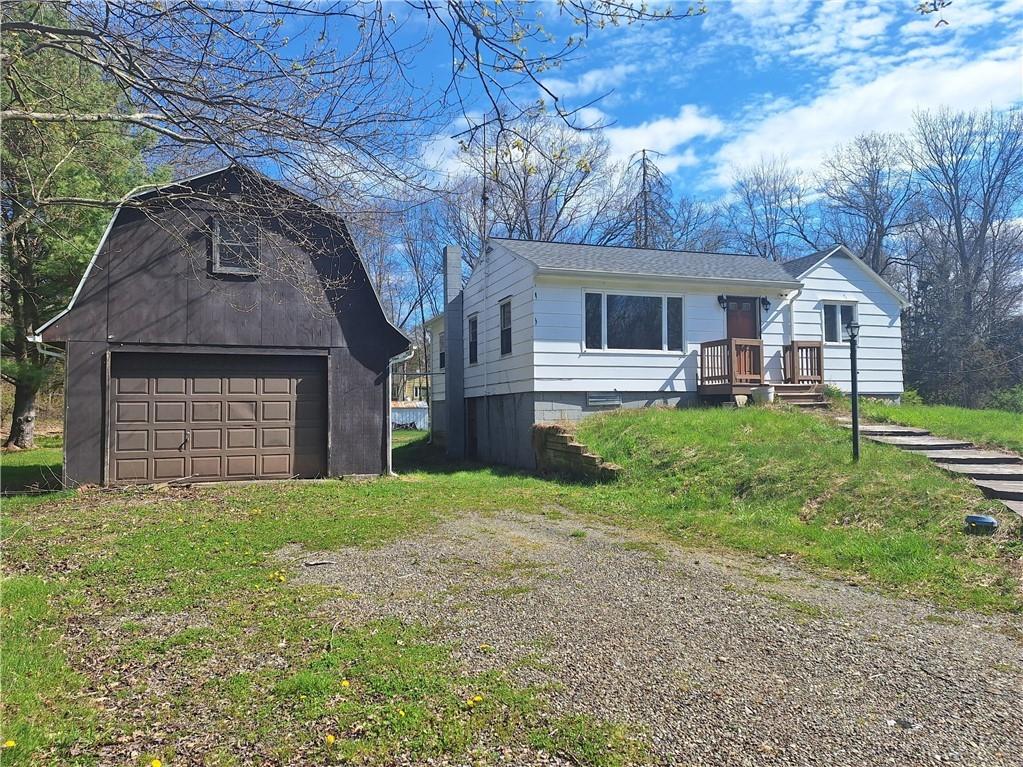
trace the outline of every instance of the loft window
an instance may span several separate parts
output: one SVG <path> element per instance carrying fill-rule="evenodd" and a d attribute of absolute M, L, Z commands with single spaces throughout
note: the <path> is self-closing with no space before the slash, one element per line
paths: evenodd
<path fill-rule="evenodd" d="M 469 364 L 476 364 L 478 360 L 478 319 L 475 315 L 468 319 L 468 336 L 469 358 Z"/>
<path fill-rule="evenodd" d="M 439 369 L 443 370 L 445 367 L 446 358 L 445 349 L 445 333 L 442 331 L 439 335 Z"/>
<path fill-rule="evenodd" d="M 854 321 L 855 313 L 854 304 L 823 303 L 824 321 L 824 338 L 827 343 L 845 343 L 849 342 L 848 325 Z"/>
<path fill-rule="evenodd" d="M 500 332 L 501 354 L 503 356 L 510 354 L 512 350 L 512 329 L 511 302 L 510 299 L 500 303 Z"/>
<path fill-rule="evenodd" d="M 584 298 L 584 349 L 671 351 L 684 352 L 684 305 L 682 296 L 633 295 L 593 292 L 586 292 Z"/>
<path fill-rule="evenodd" d="M 237 220 L 223 219 L 213 220 L 213 273 L 248 276 L 258 275 L 259 263 L 259 233 L 254 225 Z"/>

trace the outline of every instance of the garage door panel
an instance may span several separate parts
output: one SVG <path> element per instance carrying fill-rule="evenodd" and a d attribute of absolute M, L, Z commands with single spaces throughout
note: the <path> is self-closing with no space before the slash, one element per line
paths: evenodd
<path fill-rule="evenodd" d="M 267 401 L 262 403 L 261 420 L 266 421 L 291 421 L 293 408 L 291 401 Z"/>
<path fill-rule="evenodd" d="M 265 377 L 263 380 L 263 394 L 283 394 L 287 395 L 292 393 L 292 378 L 288 377 Z"/>
<path fill-rule="evenodd" d="M 231 401 L 227 403 L 227 420 L 232 422 L 247 421 L 256 421 L 257 401 L 241 401 L 239 402 Z"/>
<path fill-rule="evenodd" d="M 155 380 L 155 393 L 160 394 L 173 394 L 184 395 L 186 392 L 186 378 L 177 376 L 175 377 L 160 377 Z"/>
<path fill-rule="evenodd" d="M 125 377 L 117 379 L 115 389 L 118 394 L 149 394 L 149 379 L 142 377 Z"/>
<path fill-rule="evenodd" d="M 112 482 L 158 482 L 188 477 L 199 480 L 269 478 L 323 475 L 326 463 L 326 374 L 324 360 L 311 361 L 307 358 L 178 354 L 114 353 L 112 370 L 109 471 Z"/>
<path fill-rule="evenodd" d="M 149 402 L 129 402 L 118 402 L 115 411 L 116 423 L 120 424 L 125 423 L 144 423 L 148 422 L 149 410 Z"/>
<path fill-rule="evenodd" d="M 148 450 L 149 444 L 148 436 L 149 432 L 145 430 L 136 430 L 120 429 L 115 432 L 115 442 L 116 450 L 120 452 L 145 451 Z"/>
<path fill-rule="evenodd" d="M 266 448 L 286 448 L 291 446 L 292 429 L 288 427 L 274 427 L 270 428 L 261 428 L 261 447 Z"/>
<path fill-rule="evenodd" d="M 231 428 L 227 430 L 227 446 L 229 449 L 234 448 L 252 448 L 256 447 L 256 435 L 257 429 L 254 427 L 250 428 Z"/>
<path fill-rule="evenodd" d="M 142 458 L 137 459 L 118 459 L 114 461 L 114 474 L 115 480 L 120 482 L 144 480 L 148 479 L 148 459 Z"/>
<path fill-rule="evenodd" d="M 174 457 L 158 457 L 153 459 L 153 479 L 159 481 L 163 480 L 178 479 L 186 476 L 185 469 L 186 464 L 184 456 L 176 456 Z"/>
<path fill-rule="evenodd" d="M 290 476 L 292 472 L 291 469 L 291 457 L 289 454 L 267 455 L 265 454 L 261 456 L 261 473 L 264 475 L 273 475 Z"/>
<path fill-rule="evenodd" d="M 196 401 L 192 403 L 192 422 L 220 422 L 222 419 L 223 407 L 221 402 Z"/>
<path fill-rule="evenodd" d="M 154 421 L 158 423 L 184 423 L 186 420 L 186 403 L 183 401 L 159 402 L 155 402 L 155 410 Z"/>
<path fill-rule="evenodd" d="M 256 475 L 256 454 L 250 454 L 248 455 L 228 455 L 226 461 L 226 477 L 231 478 L 250 477 Z"/>
<path fill-rule="evenodd" d="M 222 458 L 219 456 L 193 456 L 191 459 L 191 476 L 198 478 L 219 478 L 223 475 L 222 468 Z"/>
<path fill-rule="evenodd" d="M 191 446 L 193 450 L 218 450 L 222 448 L 222 429 L 194 428 L 191 432 Z"/>
<path fill-rule="evenodd" d="M 178 451 L 186 444 L 186 431 L 183 429 L 156 429 L 154 432 L 154 450 L 159 451 Z"/>
<path fill-rule="evenodd" d="M 256 379 L 253 377 L 232 377 L 227 380 L 229 394 L 246 394 L 253 395 L 257 393 Z"/>
<path fill-rule="evenodd" d="M 192 379 L 192 394 L 218 395 L 222 394 L 222 379 L 220 376 L 212 377 L 205 377 L 199 376 Z"/>

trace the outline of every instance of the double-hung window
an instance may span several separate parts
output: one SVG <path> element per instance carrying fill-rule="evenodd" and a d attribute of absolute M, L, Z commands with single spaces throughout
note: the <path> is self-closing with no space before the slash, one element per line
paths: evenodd
<path fill-rule="evenodd" d="M 607 349 L 612 350 L 684 351 L 684 304 L 682 296 L 648 295 L 637 295 L 621 293 L 594 292 L 585 292 L 584 347 L 589 350 Z"/>
<path fill-rule="evenodd" d="M 214 273 L 244 276 L 253 276 L 259 273 L 259 231 L 254 225 L 233 217 L 224 217 L 213 219 L 212 258 L 212 269 Z"/>
<path fill-rule="evenodd" d="M 468 346 L 469 364 L 476 364 L 478 361 L 478 316 L 471 316 L 468 320 Z"/>
<path fill-rule="evenodd" d="M 833 303 L 823 302 L 824 338 L 825 342 L 834 343 L 847 343 L 849 339 L 848 327 L 855 319 L 855 305 L 848 303 Z"/>
<path fill-rule="evenodd" d="M 500 348 L 502 356 L 510 354 L 512 350 L 512 327 L 511 300 L 508 299 L 501 302 L 499 307 L 500 321 Z"/>

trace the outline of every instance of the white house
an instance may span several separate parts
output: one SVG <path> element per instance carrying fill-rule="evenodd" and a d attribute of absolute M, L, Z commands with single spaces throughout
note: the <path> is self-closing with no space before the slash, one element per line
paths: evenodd
<path fill-rule="evenodd" d="M 534 463 L 530 432 L 534 423 L 575 419 L 608 408 L 657 404 L 682 405 L 749 395 L 752 388 L 765 383 L 800 393 L 824 383 L 850 389 L 848 323 L 859 323 L 859 389 L 866 395 L 897 399 L 903 391 L 900 314 L 907 300 L 842 245 L 782 264 L 750 256 L 494 239 L 462 290 L 460 256 L 457 248 L 446 248 L 445 313 L 431 320 L 434 380 L 431 390 L 435 437 L 446 440 L 449 452 L 530 468 Z"/>

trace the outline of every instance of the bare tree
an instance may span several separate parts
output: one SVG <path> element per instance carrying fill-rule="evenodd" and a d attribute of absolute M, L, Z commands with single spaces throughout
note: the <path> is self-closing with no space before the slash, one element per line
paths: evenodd
<path fill-rule="evenodd" d="M 887 250 L 891 239 L 912 223 L 917 192 L 911 169 L 906 159 L 906 143 L 904 137 L 893 134 L 870 133 L 856 138 L 848 144 L 837 149 L 824 162 L 820 180 L 820 190 L 826 199 L 824 228 L 832 242 L 840 242 L 850 247 L 879 274 L 886 275 L 892 254 Z"/>
<path fill-rule="evenodd" d="M 623 203 L 620 169 L 611 161 L 607 142 L 599 130 L 581 133 L 572 129 L 556 116 L 538 111 L 506 124 L 488 147 L 481 140 L 463 143 L 461 157 L 468 171 L 452 182 L 448 205 L 458 207 L 445 216 L 452 233 L 468 251 L 467 259 L 471 267 L 478 257 L 483 234 L 544 241 L 604 242 L 620 230 L 618 213 Z"/>
<path fill-rule="evenodd" d="M 739 170 L 732 188 L 734 199 L 728 210 L 730 239 L 740 251 L 779 261 L 798 254 L 798 249 L 817 248 L 819 237 L 811 206 L 807 202 L 808 185 L 802 174 L 791 168 L 784 158 L 764 157 L 758 164 Z"/>

